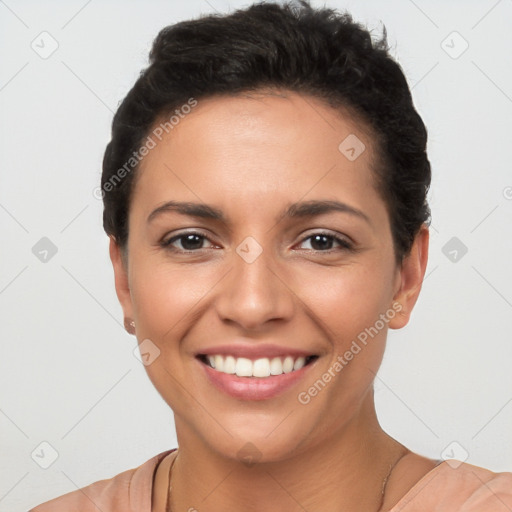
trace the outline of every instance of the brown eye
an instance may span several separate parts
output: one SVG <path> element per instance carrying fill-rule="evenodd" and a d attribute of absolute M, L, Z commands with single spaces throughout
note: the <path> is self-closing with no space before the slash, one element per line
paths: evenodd
<path fill-rule="evenodd" d="M 342 238 L 326 233 L 317 233 L 307 237 L 303 239 L 302 244 L 307 240 L 311 240 L 309 249 L 320 252 L 327 252 L 333 249 L 333 244 L 337 244 L 343 249 L 352 250 L 352 245 L 348 241 Z"/>
<path fill-rule="evenodd" d="M 162 242 L 161 246 L 169 250 L 174 250 L 178 252 L 194 252 L 200 249 L 204 249 L 203 244 L 205 240 L 208 240 L 208 238 L 201 234 L 196 232 L 187 232 L 180 234 Z M 175 242 L 179 242 L 181 244 L 181 248 L 173 245 Z"/>
<path fill-rule="evenodd" d="M 309 237 L 311 248 L 315 250 L 320 250 L 320 251 L 333 249 L 332 248 L 334 241 L 333 237 L 326 235 L 321 234 L 317 234 Z"/>

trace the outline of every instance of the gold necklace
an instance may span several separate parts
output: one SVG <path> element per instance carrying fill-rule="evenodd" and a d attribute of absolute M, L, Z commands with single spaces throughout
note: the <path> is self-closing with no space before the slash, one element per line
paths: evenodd
<path fill-rule="evenodd" d="M 380 512 L 384 503 L 385 495 L 388 481 L 394 469 L 397 464 L 403 457 L 409 453 L 409 449 L 405 449 L 405 452 L 400 455 L 391 465 L 390 463 L 390 468 L 386 476 L 383 481 L 380 504 L 376 512 Z M 175 463 L 178 457 L 178 453 L 177 452 L 174 458 L 169 469 L 169 484 L 167 496 L 166 501 L 165 512 L 172 512 L 170 505 L 170 495 L 172 486 L 170 481 L 172 477 L 172 470 Z"/>

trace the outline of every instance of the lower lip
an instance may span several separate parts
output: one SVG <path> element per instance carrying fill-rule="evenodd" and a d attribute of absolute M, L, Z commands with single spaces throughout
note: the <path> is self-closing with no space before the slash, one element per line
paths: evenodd
<path fill-rule="evenodd" d="M 317 360 L 313 361 L 300 369 L 279 375 L 262 378 L 256 377 L 242 377 L 217 371 L 198 359 L 198 361 L 212 384 L 225 393 L 235 398 L 245 400 L 263 400 L 275 397 L 283 393 L 292 387 L 301 380 Z"/>

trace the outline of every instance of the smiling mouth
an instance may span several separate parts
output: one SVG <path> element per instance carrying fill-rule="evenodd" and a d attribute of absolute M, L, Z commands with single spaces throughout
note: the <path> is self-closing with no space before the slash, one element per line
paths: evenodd
<path fill-rule="evenodd" d="M 318 358 L 318 355 L 294 357 L 293 356 L 266 358 L 260 358 L 253 360 L 242 357 L 236 357 L 229 355 L 213 355 L 199 354 L 197 357 L 201 362 L 218 372 L 233 375 L 240 377 L 249 377 L 264 378 L 294 372 L 310 364 Z"/>

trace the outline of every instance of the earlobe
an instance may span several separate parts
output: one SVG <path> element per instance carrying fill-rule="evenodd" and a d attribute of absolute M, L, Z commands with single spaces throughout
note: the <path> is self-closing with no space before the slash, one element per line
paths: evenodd
<path fill-rule="evenodd" d="M 409 254 L 404 259 L 398 277 L 398 289 L 393 298 L 393 307 L 398 313 L 388 324 L 391 329 L 398 329 L 404 327 L 408 322 L 412 311 L 419 295 L 423 281 L 428 261 L 429 233 L 428 226 L 423 224 L 416 236 Z"/>
<path fill-rule="evenodd" d="M 133 317 L 133 310 L 129 283 L 127 266 L 123 260 L 121 249 L 113 236 L 110 236 L 109 253 L 113 267 L 115 282 L 115 288 L 117 296 L 123 310 L 124 316 L 131 320 Z"/>

